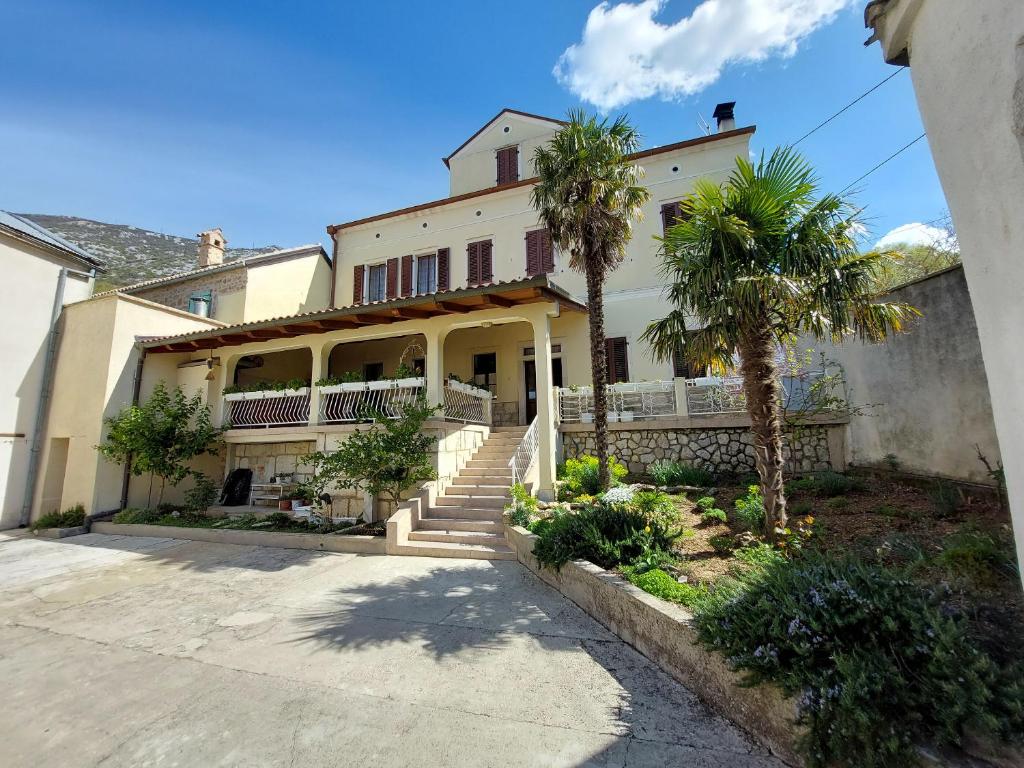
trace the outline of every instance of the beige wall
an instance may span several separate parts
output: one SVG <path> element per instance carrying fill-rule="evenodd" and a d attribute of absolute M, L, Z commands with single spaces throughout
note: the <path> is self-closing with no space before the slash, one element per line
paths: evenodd
<path fill-rule="evenodd" d="M 241 267 L 205 274 L 189 279 L 132 292 L 135 296 L 184 311 L 188 311 L 190 298 L 193 293 L 210 290 L 213 294 L 212 318 L 229 324 L 240 323 L 247 319 L 245 313 L 248 279 L 247 268 Z"/>
<path fill-rule="evenodd" d="M 322 310 L 330 307 L 331 268 L 319 253 L 306 256 L 268 263 L 252 265 L 248 270 L 248 284 L 246 289 L 243 321 L 250 322 Z"/>
<path fill-rule="evenodd" d="M 89 514 L 118 507 L 121 492 L 122 468 L 101 458 L 94 448 L 103 440 L 103 420 L 131 404 L 138 357 L 135 337 L 169 335 L 208 329 L 219 324 L 131 297 L 111 295 L 67 306 L 64 311 L 63 330 L 55 373 L 53 399 L 48 418 L 39 485 L 32 517 L 52 509 L 42 507 L 42 496 L 47 493 L 47 504 L 54 504 L 53 491 L 60 488 L 60 509 L 82 502 Z M 185 359 L 185 354 L 152 356 L 147 362 L 139 396 L 144 402 L 158 380 L 164 380 L 173 385 L 177 382 L 177 364 Z"/>
<path fill-rule="evenodd" d="M 519 179 L 532 178 L 535 174 L 533 159 L 536 148 L 546 142 L 559 125 L 546 120 L 506 113 L 483 131 L 458 152 L 449 162 L 450 174 L 450 192 L 452 196 L 493 187 L 497 181 L 496 150 L 512 145 L 519 145 Z"/>
<path fill-rule="evenodd" d="M 872 405 L 866 415 L 853 417 L 848 428 L 850 460 L 853 464 L 887 466 L 886 455 L 893 454 L 905 471 L 976 482 L 992 483 L 976 454 L 979 449 L 995 467 L 1000 455 L 976 324 L 962 268 L 956 267 L 890 293 L 892 300 L 908 303 L 924 313 L 906 332 L 882 344 L 863 344 L 852 340 L 840 346 L 820 345 L 825 357 L 841 365 L 851 400 L 855 405 Z"/>
<path fill-rule="evenodd" d="M 1019 353 L 1019 341 L 1024 322 L 1024 220 L 1020 214 L 1024 195 L 1024 4 L 1017 0 L 987 0 L 984 4 L 955 0 L 897 0 L 886 5 L 876 27 L 885 59 L 892 60 L 909 50 L 910 72 L 928 139 L 959 238 L 966 277 L 974 307 L 1012 509 L 1018 559 L 1024 563 L 1024 400 L 1020 395 L 1020 384 L 1024 379 L 1024 360 Z"/>
<path fill-rule="evenodd" d="M 84 265 L 0 233 L 0 262 L 4 269 L 4 279 L 0 284 L 0 305 L 4 310 L 4 321 L 0 333 L 0 355 L 5 370 L 0 378 L 0 524 L 0 529 L 17 526 L 23 506 L 31 445 L 44 373 L 46 349 L 61 268 L 82 270 Z M 93 280 L 69 274 L 64 287 L 64 303 L 77 301 L 90 296 Z"/>

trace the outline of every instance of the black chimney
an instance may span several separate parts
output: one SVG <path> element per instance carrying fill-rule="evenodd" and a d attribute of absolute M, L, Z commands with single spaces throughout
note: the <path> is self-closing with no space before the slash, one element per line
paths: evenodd
<path fill-rule="evenodd" d="M 734 108 L 736 102 L 725 102 L 717 105 L 713 114 L 717 122 L 718 132 L 728 131 L 735 128 Z"/>

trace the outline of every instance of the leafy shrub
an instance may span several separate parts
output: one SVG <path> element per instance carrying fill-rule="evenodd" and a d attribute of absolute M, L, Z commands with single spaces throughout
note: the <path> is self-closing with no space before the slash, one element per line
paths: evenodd
<path fill-rule="evenodd" d="M 713 484 L 714 480 L 713 475 L 705 469 L 675 461 L 661 460 L 650 466 L 648 472 L 657 486 L 665 486 L 684 485 L 699 487 L 707 487 Z"/>
<path fill-rule="evenodd" d="M 805 491 L 812 492 L 816 490 L 816 482 L 813 476 L 809 475 L 791 480 L 785 484 L 786 493 L 791 493 L 795 491 Z"/>
<path fill-rule="evenodd" d="M 834 496 L 827 501 L 827 505 L 831 508 L 838 510 L 844 509 L 848 507 L 850 503 L 849 499 L 845 496 Z"/>
<path fill-rule="evenodd" d="M 534 548 L 534 554 L 542 565 L 558 569 L 569 560 L 584 559 L 606 569 L 629 563 L 651 552 L 668 552 L 680 533 L 629 506 L 611 506 L 596 504 L 574 513 L 569 512 L 553 515 L 544 526 L 537 526 L 532 531 L 539 536 Z"/>
<path fill-rule="evenodd" d="M 281 511 L 271 513 L 264 518 L 263 522 L 267 523 L 269 528 L 283 528 L 285 529 L 292 528 L 297 521 L 285 512 Z"/>
<path fill-rule="evenodd" d="M 1014 556 L 1010 548 L 992 534 L 980 531 L 965 529 L 945 538 L 941 553 L 936 557 L 936 561 L 955 575 L 964 575 L 976 582 L 990 582 L 1002 575 L 1016 576 L 1017 569 Z"/>
<path fill-rule="evenodd" d="M 125 524 L 153 524 L 160 520 L 165 514 L 157 509 L 147 509 L 127 508 L 116 513 L 112 519 L 114 523 Z"/>
<path fill-rule="evenodd" d="M 577 459 L 570 459 L 558 467 L 558 479 L 563 482 L 559 492 L 561 499 L 564 495 L 564 500 L 572 500 L 583 494 L 594 496 L 601 491 L 598 480 L 598 459 L 593 456 L 585 455 Z M 628 472 L 627 468 L 619 463 L 614 457 L 609 456 L 608 463 L 611 486 L 619 485 Z"/>
<path fill-rule="evenodd" d="M 763 568 L 778 564 L 785 559 L 784 555 L 777 549 L 768 544 L 761 543 L 751 546 L 742 547 L 734 551 L 734 556 L 742 563 L 753 568 Z"/>
<path fill-rule="evenodd" d="M 695 607 L 704 603 L 707 599 L 709 592 L 707 588 L 686 583 L 680 583 L 669 574 L 659 568 L 646 570 L 628 567 L 623 569 L 623 573 L 632 584 L 657 597 L 689 607 Z"/>
<path fill-rule="evenodd" d="M 738 498 L 735 502 L 736 516 L 740 524 L 744 529 L 759 532 L 763 530 L 765 518 L 764 500 L 758 485 L 750 485 L 745 496 Z"/>
<path fill-rule="evenodd" d="M 1024 724 L 1021 693 L 1024 680 L 1000 673 L 990 658 L 971 645 L 962 622 L 941 610 L 935 597 L 892 570 L 819 556 L 784 559 L 741 575 L 733 594 L 719 588 L 696 615 L 701 641 L 724 654 L 734 667 L 747 671 L 748 682 L 775 681 L 787 694 L 799 697 L 800 720 L 809 729 L 798 745 L 810 766 L 903 766 L 915 763 L 917 742 L 958 743 L 965 726 L 983 733 L 1019 733 Z"/>
<path fill-rule="evenodd" d="M 796 515 L 807 515 L 812 513 L 815 507 L 814 503 L 807 501 L 794 502 L 790 508 L 791 514 Z"/>
<path fill-rule="evenodd" d="M 83 504 L 78 504 L 74 506 L 59 512 L 55 510 L 41 516 L 34 522 L 30 525 L 30 530 L 35 531 L 50 528 L 67 528 L 78 527 L 84 525 L 85 519 L 85 510 Z"/>
<path fill-rule="evenodd" d="M 633 502 L 635 491 L 633 487 L 624 485 L 611 488 L 599 496 L 601 502 L 608 505 L 615 505 L 630 504 Z"/>
<path fill-rule="evenodd" d="M 963 498 L 958 488 L 952 483 L 948 481 L 939 481 L 930 490 L 929 495 L 937 515 L 941 518 L 952 516 L 963 507 Z"/>
<path fill-rule="evenodd" d="M 212 479 L 202 473 L 196 473 L 193 487 L 186 492 L 184 496 L 185 501 L 184 505 L 185 509 L 191 512 L 204 512 L 218 500 L 219 494 L 219 489 Z"/>
<path fill-rule="evenodd" d="M 669 527 L 678 520 L 678 511 L 668 495 L 660 491 L 642 490 L 635 493 L 632 500 L 634 508 L 649 519 L 657 521 Z"/>
<path fill-rule="evenodd" d="M 726 514 L 723 510 L 715 508 L 705 510 L 700 514 L 701 522 L 705 524 L 720 523 L 727 523 L 727 518 Z"/>
<path fill-rule="evenodd" d="M 857 478 L 852 478 L 836 472 L 828 471 L 813 477 L 813 488 L 818 495 L 826 497 L 834 497 L 843 496 L 863 489 L 863 482 Z"/>
<path fill-rule="evenodd" d="M 733 537 L 726 535 L 717 535 L 709 538 L 708 542 L 717 553 L 724 554 L 731 552 L 734 548 Z"/>
<path fill-rule="evenodd" d="M 514 483 L 509 490 L 512 500 L 505 508 L 506 519 L 510 525 L 524 527 L 528 527 L 532 518 L 538 512 L 538 501 L 527 490 L 522 483 Z"/>

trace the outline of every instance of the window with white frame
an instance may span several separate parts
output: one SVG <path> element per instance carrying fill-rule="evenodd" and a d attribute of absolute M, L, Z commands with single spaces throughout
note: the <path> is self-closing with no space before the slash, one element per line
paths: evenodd
<path fill-rule="evenodd" d="M 415 291 L 417 295 L 428 295 L 436 292 L 437 288 L 437 272 L 436 268 L 437 264 L 436 253 L 420 255 L 416 259 L 416 282 Z"/>
<path fill-rule="evenodd" d="M 367 281 L 366 302 L 372 302 L 381 301 L 385 300 L 386 294 L 386 264 L 370 265 L 367 270 Z"/>

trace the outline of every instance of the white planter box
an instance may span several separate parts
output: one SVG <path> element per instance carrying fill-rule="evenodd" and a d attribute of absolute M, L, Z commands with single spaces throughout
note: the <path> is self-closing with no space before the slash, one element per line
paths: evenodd
<path fill-rule="evenodd" d="M 284 390 L 283 395 L 284 396 L 294 397 L 299 396 L 301 397 L 308 396 L 309 392 L 309 387 L 303 387 L 298 389 L 288 389 Z"/>
<path fill-rule="evenodd" d="M 394 382 L 389 380 L 379 380 L 381 381 L 366 382 L 366 389 L 373 391 L 390 389 L 394 387 Z"/>
<path fill-rule="evenodd" d="M 594 415 L 591 413 L 581 413 L 581 422 L 587 424 L 593 423 L 594 419 Z"/>
<path fill-rule="evenodd" d="M 615 423 L 619 422 L 619 413 L 615 411 L 609 411 L 607 415 L 607 419 L 608 423 Z"/>
<path fill-rule="evenodd" d="M 634 422 L 634 413 L 631 411 L 623 411 L 618 414 L 620 422 Z"/>
<path fill-rule="evenodd" d="M 258 393 L 250 393 L 259 395 L 264 399 L 278 399 L 288 397 L 304 396 L 308 394 L 308 388 L 301 388 L 301 389 L 274 391 L 265 391 Z"/>
<path fill-rule="evenodd" d="M 260 391 L 253 392 L 248 392 L 240 393 L 243 395 L 243 399 L 248 400 L 255 400 L 264 399 L 266 392 Z"/>
<path fill-rule="evenodd" d="M 239 401 L 244 399 L 247 393 L 241 392 L 234 392 L 223 395 L 224 401 Z"/>
<path fill-rule="evenodd" d="M 413 388 L 425 386 L 425 377 L 411 377 L 399 379 L 394 382 L 397 387 L 402 388 Z"/>

